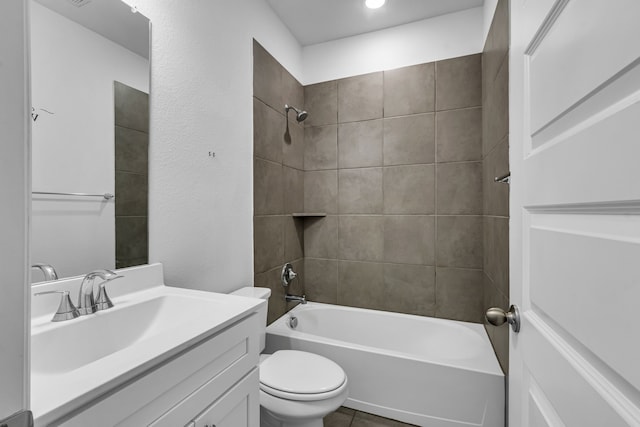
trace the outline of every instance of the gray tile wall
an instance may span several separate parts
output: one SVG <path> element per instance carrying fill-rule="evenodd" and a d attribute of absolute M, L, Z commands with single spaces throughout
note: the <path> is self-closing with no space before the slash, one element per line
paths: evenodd
<path fill-rule="evenodd" d="M 149 133 L 149 95 L 119 82 L 114 82 L 115 128 L 115 201 L 116 269 L 148 263 L 148 155 Z"/>
<path fill-rule="evenodd" d="M 305 109 L 310 113 L 304 129 L 304 211 L 309 212 L 326 212 L 328 217 L 304 220 L 304 262 L 306 295 L 315 301 L 477 322 L 483 321 L 483 207 L 481 58 L 479 54 L 310 85 L 304 88 Z"/>
<path fill-rule="evenodd" d="M 508 96 L 509 5 L 507 0 L 499 0 L 482 56 L 483 68 L 483 100 L 482 104 L 484 113 L 482 131 L 483 137 L 482 154 L 484 166 L 483 180 L 484 244 L 485 249 L 483 262 L 484 278 L 484 308 L 495 306 L 505 309 L 509 308 L 509 186 L 493 182 L 494 177 L 502 175 L 509 171 Z M 508 374 L 508 349 L 509 327 L 495 327 L 485 322 L 485 326 L 504 372 Z"/>
<path fill-rule="evenodd" d="M 287 125 L 284 107 L 287 104 L 304 108 L 304 91 L 302 85 L 289 73 L 255 40 L 253 44 L 254 68 L 253 123 L 254 131 L 254 286 L 269 287 L 273 292 L 269 302 L 268 322 L 275 320 L 295 305 L 284 301 L 285 291 L 280 282 L 281 269 L 284 263 L 291 262 L 299 275 L 288 290 L 293 294 L 304 294 L 303 229 L 303 219 L 293 218 L 292 213 L 304 212 L 304 178 L 303 165 L 306 157 L 320 165 L 330 163 L 331 159 L 304 152 L 303 138 L 316 138 L 319 145 L 331 136 L 329 131 L 315 135 L 305 135 L 305 129 L 295 121 L 295 113 L 291 112 Z M 318 185 L 324 184 L 326 177 L 319 177 Z"/>
<path fill-rule="evenodd" d="M 508 170 L 507 48 L 508 44 L 507 1 L 500 1 L 483 56 L 475 55 L 311 85 L 304 88 L 270 55 L 254 41 L 254 187 L 255 285 L 271 287 L 274 297 L 270 301 L 270 322 L 294 306 L 284 302 L 279 275 L 283 262 L 292 262 L 301 276 L 290 292 L 305 294 L 316 301 L 478 322 L 489 305 L 508 306 L 508 187 L 493 183 L 493 177 Z M 505 371 L 507 362 L 508 336 L 503 329 L 486 327 Z M 303 107 L 311 114 L 302 127 L 292 117 L 287 128 L 283 106 L 287 103 Z M 326 218 L 292 218 L 292 212 L 327 212 Z"/>

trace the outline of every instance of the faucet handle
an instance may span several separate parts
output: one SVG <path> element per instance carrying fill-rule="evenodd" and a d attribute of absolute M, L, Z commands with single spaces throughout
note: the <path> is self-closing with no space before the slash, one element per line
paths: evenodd
<path fill-rule="evenodd" d="M 294 272 L 291 263 L 287 263 L 283 266 L 281 274 L 281 280 L 282 284 L 284 287 L 288 287 L 291 282 L 297 277 L 297 273 Z"/>
<path fill-rule="evenodd" d="M 97 297 L 95 303 L 96 309 L 97 311 L 104 310 L 108 309 L 113 307 L 114 305 L 107 293 L 106 288 L 106 284 L 111 280 L 109 280 L 99 284 L 99 288 Z M 123 276 L 118 276 L 121 277 Z"/>
<path fill-rule="evenodd" d="M 52 319 L 53 322 L 56 322 L 68 320 L 76 318 L 80 316 L 79 310 L 75 307 L 71 300 L 70 296 L 70 292 L 65 290 L 66 291 L 49 291 L 39 292 L 34 294 L 35 296 L 39 296 L 47 294 L 62 294 L 59 306 L 57 310 Z"/>

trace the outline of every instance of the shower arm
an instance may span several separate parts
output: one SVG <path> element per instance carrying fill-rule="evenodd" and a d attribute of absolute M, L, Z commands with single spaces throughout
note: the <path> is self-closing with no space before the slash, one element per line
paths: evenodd
<path fill-rule="evenodd" d="M 288 113 L 290 109 L 293 109 L 296 113 L 296 119 L 298 123 L 300 123 L 304 121 L 308 117 L 308 113 L 293 106 L 286 104 L 285 105 L 285 114 L 288 124 Z"/>
<path fill-rule="evenodd" d="M 298 114 L 302 113 L 300 112 L 302 111 L 293 106 L 291 106 L 287 104 L 285 104 L 285 112 L 288 113 L 290 109 L 292 109 Z"/>

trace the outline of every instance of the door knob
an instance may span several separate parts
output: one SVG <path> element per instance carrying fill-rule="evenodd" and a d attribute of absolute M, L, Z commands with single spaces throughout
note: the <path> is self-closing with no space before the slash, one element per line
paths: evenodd
<path fill-rule="evenodd" d="M 506 322 L 510 324 L 514 332 L 519 332 L 520 328 L 520 315 L 518 307 L 515 305 L 511 305 L 509 311 L 506 312 L 500 308 L 496 307 L 489 308 L 485 314 L 487 321 L 491 324 L 495 326 L 500 326 Z"/>

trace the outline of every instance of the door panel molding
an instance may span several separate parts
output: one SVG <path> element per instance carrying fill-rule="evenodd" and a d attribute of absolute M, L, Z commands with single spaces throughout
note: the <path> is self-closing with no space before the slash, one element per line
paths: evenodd
<path fill-rule="evenodd" d="M 593 364 L 557 333 L 557 328 L 536 313 L 530 312 L 525 315 L 528 327 L 525 354 L 525 362 L 529 368 L 530 376 L 536 380 L 542 390 L 546 390 L 546 396 L 565 424 L 569 426 L 592 426 L 623 427 L 640 425 L 640 411 L 631 398 L 620 391 L 619 384 L 614 383 L 604 376 L 599 368 Z M 531 357 L 535 353 L 537 357 Z"/>
<path fill-rule="evenodd" d="M 531 130 L 535 133 L 566 111 L 591 92 L 638 58 L 640 54 L 640 45 L 629 41 L 640 39 L 640 29 L 637 25 L 637 18 L 640 13 L 640 3 L 634 0 L 616 0 L 612 3 L 599 0 L 558 0 L 538 31 L 539 37 L 532 40 L 525 54 L 530 57 L 531 117 Z M 603 16 L 616 25 L 600 25 Z"/>
<path fill-rule="evenodd" d="M 565 427 L 565 425 L 555 410 L 547 397 L 537 383 L 533 379 L 529 377 L 529 421 L 531 426 L 540 427 L 548 426 L 549 427 Z"/>
<path fill-rule="evenodd" d="M 533 36 L 530 42 L 526 48 L 524 54 L 527 56 L 533 56 L 540 45 L 555 23 L 570 0 L 555 0 L 555 3 L 550 7 L 549 11 Z"/>
<path fill-rule="evenodd" d="M 529 213 L 536 214 L 553 214 L 576 215 L 640 215 L 640 199 L 635 200 L 602 202 L 582 203 L 565 203 L 544 205 L 524 206 Z"/>
<path fill-rule="evenodd" d="M 635 140 L 640 133 L 640 96 L 634 104 L 598 122 L 544 150 L 534 151 L 528 157 L 525 167 L 527 173 L 535 174 L 536 180 L 528 182 L 525 204 L 530 207 L 541 205 L 591 203 L 635 201 L 640 199 L 640 186 L 627 184 L 640 181 L 640 169 L 637 162 L 640 157 L 640 144 L 630 144 L 630 139 Z"/>
<path fill-rule="evenodd" d="M 543 149 L 560 142 L 613 115 L 637 102 L 640 96 L 640 60 L 636 60 L 595 89 L 590 92 L 546 125 L 532 134 L 532 139 L 534 150 Z M 633 88 L 633 93 L 629 96 L 629 88 Z"/>
<path fill-rule="evenodd" d="M 510 336 L 509 421 L 512 426 L 640 426 L 640 375 L 637 370 L 640 345 L 630 334 L 636 322 L 637 303 L 640 299 L 640 202 L 640 143 L 640 45 L 631 42 L 640 39 L 640 2 L 629 0 L 555 0 L 511 0 L 510 83 L 510 142 L 511 186 L 510 285 L 511 303 L 521 306 L 522 328 L 519 334 Z"/>

